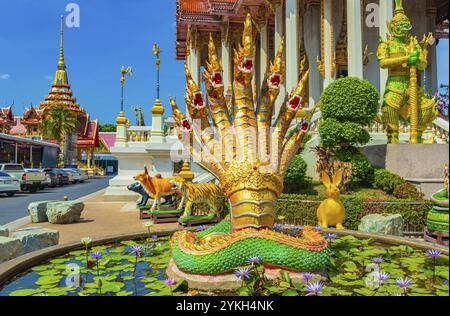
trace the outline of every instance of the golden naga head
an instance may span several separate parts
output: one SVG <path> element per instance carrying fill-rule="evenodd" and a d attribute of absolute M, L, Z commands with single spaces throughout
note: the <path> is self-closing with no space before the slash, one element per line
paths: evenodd
<path fill-rule="evenodd" d="M 235 61 L 235 77 L 243 84 L 247 84 L 251 81 L 253 74 L 255 65 L 254 61 L 255 55 L 255 51 L 253 35 L 252 22 L 251 16 L 249 12 L 245 21 L 242 42 L 239 46 L 239 50 L 235 54 L 234 63 Z"/>
<path fill-rule="evenodd" d="M 283 38 L 280 43 L 277 53 L 273 62 L 271 62 L 269 69 L 268 77 L 267 80 L 267 84 L 269 89 L 275 89 L 279 90 L 280 85 L 283 81 L 284 71 L 285 73 L 285 67 L 283 55 L 284 49 L 284 38 Z"/>
<path fill-rule="evenodd" d="M 206 112 L 206 103 L 203 94 L 200 87 L 193 79 L 190 71 L 186 63 L 184 66 L 186 78 L 186 93 L 185 100 L 190 116 L 194 119 L 201 118 L 205 116 Z"/>
<path fill-rule="evenodd" d="M 410 31 L 412 27 L 410 20 L 406 15 L 403 6 L 403 0 L 395 0 L 395 7 L 393 19 L 388 23 L 388 28 L 391 34 L 395 37 L 401 37 L 408 36 Z"/>
<path fill-rule="evenodd" d="M 216 47 L 211 32 L 208 45 L 208 61 L 206 62 L 207 68 L 204 72 L 204 78 L 206 89 L 212 97 L 217 98 L 224 90 L 223 73 L 223 69 L 218 58 Z M 211 92 L 215 91 L 215 93 Z"/>

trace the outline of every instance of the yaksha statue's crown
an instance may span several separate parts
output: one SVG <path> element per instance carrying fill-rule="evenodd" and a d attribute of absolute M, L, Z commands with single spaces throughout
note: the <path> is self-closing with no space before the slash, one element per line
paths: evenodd
<path fill-rule="evenodd" d="M 280 45 L 274 59 L 267 71 L 260 91 L 258 105 L 254 104 L 252 82 L 255 53 L 251 18 L 249 14 L 245 22 L 242 43 L 234 55 L 234 65 L 233 102 L 229 108 L 224 95 L 223 70 L 218 58 L 212 34 L 209 43 L 207 68 L 204 73 L 205 90 L 208 96 L 207 103 L 200 87 L 192 78 L 189 68 L 185 65 L 186 81 L 186 92 L 185 100 L 190 119 L 179 110 L 175 100 L 171 99 L 171 104 L 177 126 L 181 134 L 180 139 L 195 142 L 191 152 L 195 159 L 214 174 L 220 181 L 223 190 L 230 200 L 233 231 L 248 228 L 257 228 L 272 227 L 275 219 L 275 204 L 283 189 L 283 179 L 291 160 L 298 150 L 302 139 L 309 129 L 309 119 L 313 112 L 304 120 L 292 127 L 292 122 L 304 102 L 306 82 L 310 71 L 305 71 L 297 87 L 286 97 L 276 120 L 272 121 L 274 107 L 284 75 L 283 51 L 284 41 Z"/>

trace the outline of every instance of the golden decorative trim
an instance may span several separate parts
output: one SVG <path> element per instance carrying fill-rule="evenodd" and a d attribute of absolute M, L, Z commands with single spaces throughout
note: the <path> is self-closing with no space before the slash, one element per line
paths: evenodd
<path fill-rule="evenodd" d="M 174 234 L 171 240 L 171 245 L 175 240 L 179 240 L 178 244 L 182 252 L 197 256 L 215 253 L 230 246 L 235 243 L 246 239 L 255 238 L 259 238 L 271 240 L 299 249 L 302 249 L 312 251 L 322 251 L 328 247 L 328 243 L 318 231 L 311 227 L 304 227 L 302 235 L 303 238 L 299 238 L 267 229 L 258 230 L 251 228 L 244 229 L 227 235 L 210 235 L 203 238 L 198 238 L 192 231 L 179 231 Z"/>

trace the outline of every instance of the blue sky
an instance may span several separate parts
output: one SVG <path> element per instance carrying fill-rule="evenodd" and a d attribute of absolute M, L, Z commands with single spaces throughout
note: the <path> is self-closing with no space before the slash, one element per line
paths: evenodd
<path fill-rule="evenodd" d="M 134 71 L 133 76 L 128 78 L 125 89 L 126 113 L 130 119 L 134 118 L 130 106 L 139 105 L 143 108 L 147 124 L 150 124 L 150 109 L 156 97 L 155 85 L 156 77 L 152 44 L 157 41 L 162 49 L 161 88 L 161 99 L 166 108 L 166 115 L 170 115 L 168 100 L 169 95 L 176 96 L 183 107 L 184 81 L 183 62 L 175 60 L 175 0 L 74 0 L 81 8 L 80 28 L 65 28 L 65 57 L 70 82 L 75 96 L 80 104 L 88 110 L 93 118 L 99 118 L 102 123 L 113 123 L 120 108 L 120 67 L 131 65 Z M 72 1 L 58 0 L 0 0 L 0 107 L 15 102 L 14 111 L 16 115 L 21 115 L 25 106 L 29 106 L 31 102 L 36 106 L 43 99 L 49 90 L 57 63 L 59 43 L 59 15 L 66 15 L 65 8 Z M 444 52 L 439 59 L 440 83 L 448 83 L 449 72 L 448 59 L 448 41 L 441 41 L 439 51 Z"/>

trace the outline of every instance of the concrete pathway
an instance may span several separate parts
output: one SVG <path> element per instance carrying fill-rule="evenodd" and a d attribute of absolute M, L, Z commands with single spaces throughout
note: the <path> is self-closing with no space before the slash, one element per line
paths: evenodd
<path fill-rule="evenodd" d="M 107 187 L 111 178 L 112 177 L 95 177 L 97 178 L 92 178 L 83 183 L 54 188 L 47 188 L 41 191 L 39 191 L 33 194 L 25 192 L 17 194 L 16 196 L 11 197 L 7 197 L 3 194 L 0 194 L 0 225 L 6 224 L 21 218 L 28 214 L 27 207 L 31 202 L 47 200 L 62 200 L 66 195 L 71 199 L 76 199 L 98 191 Z"/>
<path fill-rule="evenodd" d="M 149 220 L 139 220 L 139 211 L 135 208 L 136 202 L 104 202 L 103 197 L 105 189 L 84 198 L 78 199 L 85 203 L 85 208 L 82 214 L 81 221 L 76 223 L 64 225 L 60 225 L 48 223 L 27 223 L 22 227 L 45 227 L 58 230 L 60 234 L 59 244 L 62 244 L 77 241 L 84 237 L 101 237 L 110 236 L 116 234 L 121 234 L 147 232 L 147 229 L 142 224 Z M 159 224 L 152 227 L 151 231 L 159 229 L 173 229 L 178 227 L 178 223 L 170 223 L 166 224 Z"/>

